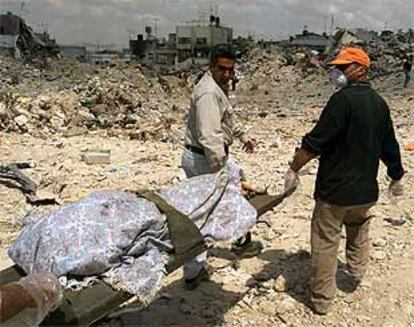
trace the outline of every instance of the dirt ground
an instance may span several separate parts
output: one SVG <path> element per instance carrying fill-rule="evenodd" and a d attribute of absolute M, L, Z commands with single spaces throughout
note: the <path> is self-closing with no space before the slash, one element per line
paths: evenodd
<path fill-rule="evenodd" d="M 338 258 L 338 292 L 330 313 L 323 317 L 315 316 L 307 306 L 309 293 L 310 245 L 310 221 L 314 203 L 312 193 L 318 161 L 311 162 L 302 172 L 300 190 L 282 204 L 264 216 L 253 232 L 254 238 L 263 242 L 264 250 L 258 257 L 236 262 L 227 244 L 221 244 L 210 252 L 209 263 L 214 270 L 211 281 L 203 283 L 196 291 L 183 290 L 181 270 L 169 276 L 159 300 L 141 311 L 133 305 L 96 325 L 101 326 L 355 326 L 381 326 L 385 327 L 414 326 L 414 180 L 412 176 L 414 165 L 414 153 L 404 150 L 404 145 L 414 141 L 414 121 L 412 113 L 414 89 L 405 91 L 392 87 L 385 94 L 392 110 L 405 168 L 408 172 L 406 180 L 406 195 L 397 203 L 392 203 L 387 196 L 388 183 L 383 165 L 379 175 L 381 196 L 373 211 L 374 216 L 371 227 L 371 257 L 369 270 L 364 282 L 355 292 L 351 292 L 343 266 L 345 262 L 343 245 Z M 167 186 L 185 177 L 179 163 L 183 144 L 132 140 L 124 136 L 111 137 L 103 130 L 69 138 L 59 136 L 43 139 L 25 135 L 0 133 L 0 157 L 2 162 L 35 161 L 38 167 L 27 171 L 45 190 L 58 194 L 63 204 L 72 202 L 95 190 L 120 190 Z M 250 131 L 257 144 L 256 153 L 249 155 L 241 152 L 239 143 L 232 148 L 232 155 L 244 168 L 251 181 L 258 186 L 270 185 L 273 192 L 281 191 L 283 174 L 302 136 L 311 128 L 331 90 L 325 87 L 316 98 L 310 94 L 306 101 L 294 101 L 312 93 L 303 84 L 282 93 L 273 89 L 243 92 L 243 87 L 237 97 L 240 119 Z M 19 233 L 19 219 L 30 210 L 50 210 L 53 206 L 35 208 L 28 204 L 19 190 L 0 184 L 0 229 L 2 266 L 7 265 L 5 251 Z M 102 166 L 87 166 L 80 158 L 83 151 L 96 148 L 111 150 L 111 164 Z"/>

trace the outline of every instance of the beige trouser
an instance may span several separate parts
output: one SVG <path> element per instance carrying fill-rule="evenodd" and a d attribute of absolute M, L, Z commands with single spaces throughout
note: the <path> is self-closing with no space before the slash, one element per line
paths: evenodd
<path fill-rule="evenodd" d="M 311 300 L 314 306 L 322 309 L 328 307 L 335 295 L 336 291 L 337 254 L 343 225 L 345 225 L 346 231 L 346 256 L 349 272 L 353 277 L 360 280 L 364 276 L 369 258 L 369 225 L 370 221 L 369 210 L 375 203 L 371 203 L 366 205 L 352 206 L 339 206 L 330 204 L 317 199 L 313 214 L 311 229 Z"/>

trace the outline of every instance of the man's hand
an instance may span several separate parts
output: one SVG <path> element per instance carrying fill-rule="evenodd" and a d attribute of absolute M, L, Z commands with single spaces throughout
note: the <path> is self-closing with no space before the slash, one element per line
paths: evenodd
<path fill-rule="evenodd" d="M 247 198 L 248 199 L 254 196 L 255 195 L 255 191 L 253 187 L 250 183 L 246 181 L 242 181 L 240 184 L 242 188 L 243 192 L 243 196 Z"/>
<path fill-rule="evenodd" d="M 256 195 L 259 195 L 268 194 L 267 192 L 267 188 L 258 188 L 254 187 L 251 183 L 246 181 L 242 181 L 240 184 L 242 188 L 243 192 L 243 194 L 248 200 Z"/>
<path fill-rule="evenodd" d="M 401 180 L 394 180 L 390 182 L 389 189 L 390 194 L 395 197 L 399 197 L 404 195 L 404 186 Z"/>
<path fill-rule="evenodd" d="M 253 141 L 251 140 L 249 140 L 244 143 L 242 148 L 243 150 L 244 151 L 248 153 L 253 153 L 255 148 L 255 145 Z"/>
<path fill-rule="evenodd" d="M 294 172 L 290 167 L 286 173 L 285 172 L 284 179 L 284 193 L 288 193 L 295 190 L 298 186 L 300 182 L 297 172 Z"/>
<path fill-rule="evenodd" d="M 34 317 L 34 321 L 36 321 L 36 325 L 40 323 L 46 317 L 48 313 L 56 309 L 60 304 L 62 300 L 63 296 L 63 292 L 58 279 L 53 274 L 49 273 L 40 273 L 36 274 L 31 274 L 23 278 L 18 283 L 30 296 L 34 305 L 37 307 L 37 317 Z"/>

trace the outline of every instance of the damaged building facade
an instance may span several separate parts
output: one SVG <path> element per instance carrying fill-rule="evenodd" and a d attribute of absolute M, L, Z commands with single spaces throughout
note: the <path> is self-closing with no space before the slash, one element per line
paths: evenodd
<path fill-rule="evenodd" d="M 301 47 L 313 49 L 319 51 L 324 51 L 329 42 L 329 38 L 326 34 L 322 34 L 322 35 L 316 33 L 310 32 L 305 28 L 302 33 L 290 38 L 288 45 L 288 46 L 293 47 Z"/>
<path fill-rule="evenodd" d="M 190 59 L 197 64 L 203 64 L 208 63 L 212 48 L 219 44 L 232 44 L 233 38 L 233 28 L 222 26 L 219 17 L 211 16 L 209 24 L 204 24 L 201 22 L 192 22 L 186 25 L 178 26 L 176 27 L 177 45 L 177 60 L 179 64 Z"/>
<path fill-rule="evenodd" d="M 35 33 L 30 26 L 28 26 L 22 18 L 9 12 L 0 16 L 0 55 L 11 56 L 11 57 L 20 58 L 27 60 L 33 59 L 37 57 L 44 57 L 56 56 L 59 52 L 59 50 L 55 40 L 51 39 L 47 32 L 39 33 Z"/>
<path fill-rule="evenodd" d="M 159 39 L 152 34 L 152 28 L 148 26 L 146 28 L 146 36 L 139 34 L 135 40 L 130 40 L 130 45 L 131 59 L 144 65 L 155 67 L 154 66 L 164 67 L 167 66 L 174 66 L 176 62 L 177 51 L 176 46 L 176 35 L 173 33 L 169 34 L 168 40 L 163 39 Z"/>
<path fill-rule="evenodd" d="M 176 32 L 169 34 L 168 39 L 159 39 L 152 34 L 152 28 L 148 26 L 145 29 L 146 35 L 139 34 L 136 39 L 130 41 L 130 47 L 133 60 L 142 64 L 154 67 L 170 67 L 183 68 L 189 65 L 198 64 L 208 64 L 210 57 L 212 48 L 219 44 L 232 44 L 233 38 L 233 29 L 221 25 L 219 17 L 211 16 L 209 23 L 198 21 L 193 21 L 185 25 L 180 25 L 176 27 Z"/>
<path fill-rule="evenodd" d="M 17 45 L 17 40 L 21 30 L 21 26 L 24 21 L 19 17 L 9 12 L 6 14 L 0 15 L 0 55 L 8 56 L 13 57 L 18 57 L 19 55 Z"/>

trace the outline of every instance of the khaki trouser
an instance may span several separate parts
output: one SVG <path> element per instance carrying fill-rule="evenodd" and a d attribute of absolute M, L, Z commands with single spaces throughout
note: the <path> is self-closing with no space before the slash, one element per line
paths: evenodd
<path fill-rule="evenodd" d="M 365 273 L 369 257 L 369 225 L 370 221 L 369 210 L 375 203 L 371 203 L 366 205 L 352 206 L 339 206 L 330 204 L 317 199 L 313 214 L 311 229 L 311 301 L 315 307 L 324 308 L 328 307 L 335 295 L 336 291 L 337 254 L 343 225 L 345 225 L 346 231 L 346 257 L 349 273 L 355 278 L 360 280 Z"/>

